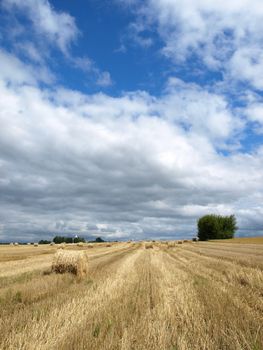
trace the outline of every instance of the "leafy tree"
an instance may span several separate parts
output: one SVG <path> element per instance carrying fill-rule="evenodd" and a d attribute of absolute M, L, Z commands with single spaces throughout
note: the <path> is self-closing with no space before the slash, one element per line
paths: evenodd
<path fill-rule="evenodd" d="M 64 243 L 74 243 L 85 242 L 85 239 L 82 237 L 76 237 L 72 238 L 72 237 L 59 236 L 56 236 L 53 238 L 53 242 L 57 244 Z"/>
<path fill-rule="evenodd" d="M 95 242 L 99 243 L 104 242 L 105 242 L 101 237 L 97 237 L 95 240 Z"/>
<path fill-rule="evenodd" d="M 212 239 L 222 239 L 233 238 L 236 230 L 237 230 L 237 225 L 235 215 L 225 216 L 218 215 L 212 214 L 209 215 L 206 215 L 200 218 L 199 219 L 197 224 L 198 228 L 198 237 L 201 241 Z"/>
<path fill-rule="evenodd" d="M 56 236 L 53 238 L 53 242 L 57 244 L 63 243 L 64 242 L 63 238 L 65 237 L 60 236 Z"/>
<path fill-rule="evenodd" d="M 82 237 L 75 237 L 73 240 L 74 243 L 78 243 L 81 242 L 85 243 L 85 239 Z"/>
<path fill-rule="evenodd" d="M 41 240 L 37 243 L 42 244 L 49 244 L 52 242 L 48 240 Z"/>

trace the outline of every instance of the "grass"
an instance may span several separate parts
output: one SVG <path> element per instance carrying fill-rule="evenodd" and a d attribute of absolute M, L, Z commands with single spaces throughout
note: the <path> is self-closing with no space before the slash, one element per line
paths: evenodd
<path fill-rule="evenodd" d="M 28 256 L 24 247 L 1 247 L 7 257 L 13 257 L 18 251 L 27 258 L 20 260 L 0 261 L 0 332 L 0 350 L 31 349 L 47 350 L 52 349 L 69 350 L 73 349 L 102 350 L 112 349 L 129 350 L 138 349 L 217 350 L 226 349 L 263 350 L 263 246 L 246 243 L 234 245 L 224 241 L 224 244 L 215 242 L 200 242 L 193 244 L 184 244 L 167 249 L 167 245 L 154 243 L 154 249 L 145 249 L 143 245 L 119 243 L 110 247 L 95 245 L 93 249 L 84 248 L 89 258 L 89 274 L 81 281 L 71 274 L 54 274 L 50 271 L 53 254 L 57 250 L 51 247 L 43 254 L 45 248 L 39 247 L 34 255 L 32 247 L 28 247 Z M 74 249 L 71 245 L 64 249 Z"/>

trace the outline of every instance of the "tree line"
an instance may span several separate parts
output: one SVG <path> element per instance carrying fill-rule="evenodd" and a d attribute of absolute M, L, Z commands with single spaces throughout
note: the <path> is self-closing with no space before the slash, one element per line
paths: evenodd
<path fill-rule="evenodd" d="M 82 237 L 77 237 L 59 236 L 55 236 L 52 241 L 48 240 L 41 240 L 37 243 L 42 244 L 49 244 L 52 242 L 56 243 L 54 244 L 69 243 L 78 243 L 82 242 L 84 243 L 87 241 Z M 90 241 L 88 242 L 97 243 L 104 242 L 104 241 L 101 237 L 97 237 L 94 241 Z"/>

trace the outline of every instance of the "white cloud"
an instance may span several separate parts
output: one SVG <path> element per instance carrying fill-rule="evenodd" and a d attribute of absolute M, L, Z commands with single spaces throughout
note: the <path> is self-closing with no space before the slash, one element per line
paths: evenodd
<path fill-rule="evenodd" d="M 75 67 L 80 69 L 87 74 L 93 77 L 95 80 L 96 85 L 100 86 L 101 87 L 107 87 L 111 85 L 112 85 L 112 81 L 110 73 L 106 71 L 101 71 L 96 65 L 94 61 L 87 57 L 71 57 L 70 60 L 71 62 Z"/>
<path fill-rule="evenodd" d="M 0 72 L 0 78 L 10 82 L 10 83 L 21 84 L 37 84 L 37 82 L 51 83 L 54 82 L 54 76 L 46 67 L 32 66 L 27 65 L 23 63 L 23 62 L 13 55 L 0 48 L 0 63 L 1 67 Z"/>
<path fill-rule="evenodd" d="M 144 91 L 124 92 L 122 96 L 112 97 L 102 93 L 87 95 L 61 87 L 40 89 L 39 83 L 51 83 L 55 79 L 45 66 L 45 57 L 38 54 L 36 41 L 22 42 L 14 47 L 18 52 L 27 53 L 33 64 L 29 65 L 4 50 L 0 50 L 0 186 L 1 196 L 0 231 L 4 239 L 10 234 L 16 237 L 31 237 L 57 232 L 71 233 L 78 232 L 117 238 L 130 236 L 138 238 L 190 234 L 194 234 L 197 217 L 209 212 L 237 215 L 241 229 L 259 232 L 263 208 L 262 174 L 263 148 L 259 148 L 252 153 L 242 153 L 238 150 L 239 140 L 248 120 L 263 125 L 263 108 L 259 97 L 251 93 L 246 94 L 246 107 L 235 110 L 229 105 L 227 98 L 218 90 L 184 82 L 176 78 L 170 78 L 161 96 L 155 97 Z M 224 2 L 213 2 L 205 0 L 149 0 L 140 6 L 139 17 L 130 27 L 133 38 L 140 45 L 146 47 L 152 45 L 152 39 L 144 35 L 150 25 L 154 25 L 165 44 L 162 52 L 177 63 L 197 54 L 209 68 L 221 70 L 229 79 L 248 82 L 257 89 L 263 88 L 262 73 L 263 56 L 261 47 L 263 23 L 263 5 L 258 0 Z M 31 21 L 36 34 L 62 51 L 72 65 L 93 76 L 99 86 L 109 86 L 112 82 L 110 73 L 99 70 L 90 57 L 74 57 L 69 50 L 79 32 L 72 17 L 66 13 L 56 12 L 47 0 L 4 0 L 5 9 L 22 11 Z M 221 150 L 231 151 L 228 156 L 222 155 Z M 140 19 L 147 19 L 144 24 Z"/>
<path fill-rule="evenodd" d="M 138 238 L 187 234 L 194 234 L 196 218 L 206 212 L 236 213 L 245 227 L 251 222 L 259 230 L 258 221 L 251 219 L 254 213 L 257 218 L 261 212 L 263 194 L 262 189 L 263 176 L 261 171 L 263 154 L 260 150 L 252 154 L 234 153 L 226 157 L 217 152 L 217 147 L 228 141 L 242 125 L 230 109 L 222 96 L 202 89 L 196 85 L 184 83 L 180 80 L 172 79 L 163 95 L 157 98 L 142 91 L 127 93 L 115 98 L 102 94 L 87 95 L 65 89 L 41 90 L 29 78 L 24 68 L 14 60 L 17 68 L 11 85 L 7 76 L 1 75 L 0 94 L 0 157 L 1 225 L 2 238 L 10 236 L 31 238 L 61 232 L 69 234 L 78 231 L 83 234 L 100 235 L 117 238 L 129 236 Z M 251 212 L 245 214 L 248 204 Z M 188 129 L 181 124 L 188 123 Z M 219 129 L 225 123 L 226 127 Z"/>
<path fill-rule="evenodd" d="M 262 60 L 263 52 L 262 48 L 263 32 L 263 4 L 261 0 L 208 1 L 204 0 L 149 0 L 145 2 L 134 1 L 137 14 L 136 25 L 141 22 L 144 27 L 152 28 L 157 31 L 164 42 L 164 46 L 162 50 L 163 54 L 178 63 L 186 60 L 194 55 L 202 60 L 208 68 L 218 70 L 228 75 L 233 79 L 249 81 L 255 87 L 261 89 L 263 88 L 261 76 L 262 70 Z"/>
<path fill-rule="evenodd" d="M 50 73 L 48 67 L 52 57 L 52 48 L 58 48 L 63 53 L 67 63 L 74 67 L 83 71 L 89 80 L 101 87 L 106 87 L 112 85 L 112 80 L 109 72 L 100 70 L 94 61 L 90 58 L 86 56 L 81 57 L 73 54 L 72 44 L 76 42 L 80 32 L 76 25 L 74 17 L 64 12 L 59 12 L 54 9 L 48 0 L 27 0 L 23 1 L 15 0 L 4 0 L 2 5 L 6 12 L 4 13 L 12 19 L 13 27 L 11 31 L 9 29 L 6 33 L 10 40 L 11 46 L 16 53 L 22 58 L 29 59 L 32 64 L 38 64 L 37 70 L 43 75 Z M 13 14 L 26 16 L 31 21 L 31 25 L 24 26 Z M 25 40 L 25 33 L 30 31 L 30 35 L 27 34 Z"/>
<path fill-rule="evenodd" d="M 247 108 L 246 113 L 250 120 L 253 121 L 259 122 L 263 127 L 263 104 L 261 103 L 256 103 L 252 104 Z"/>
<path fill-rule="evenodd" d="M 22 12 L 32 21 L 33 27 L 35 31 L 53 44 L 58 46 L 64 53 L 67 53 L 70 46 L 78 36 L 78 30 L 74 18 L 67 13 L 63 12 L 56 12 L 47 0 L 26 0 L 22 1 L 18 0 L 4 0 L 3 4 L 5 8 L 11 11 L 17 10 Z"/>
<path fill-rule="evenodd" d="M 37 64 L 43 65 L 47 55 L 42 52 L 38 50 L 37 46 L 33 43 L 29 41 L 24 41 L 26 42 L 16 42 L 14 46 L 16 52 L 24 57 L 28 58 L 33 62 Z"/>
<path fill-rule="evenodd" d="M 172 121 L 182 124 L 186 129 L 190 129 L 199 135 L 203 135 L 216 145 L 218 145 L 222 142 L 221 147 L 226 139 L 228 141 L 237 133 L 244 128 L 243 121 L 237 116 L 235 116 L 231 110 L 225 97 L 202 88 L 196 84 L 187 84 L 176 78 L 169 78 L 167 93 L 160 101 L 160 115 Z"/>
<path fill-rule="evenodd" d="M 229 64 L 229 72 L 232 79 L 242 81 L 246 81 L 259 90 L 263 90 L 263 51 L 260 44 L 260 47 L 252 47 L 238 48 L 231 58 Z"/>
<path fill-rule="evenodd" d="M 71 62 L 78 68 L 79 68 L 85 72 L 89 72 L 93 69 L 94 65 L 94 63 L 90 58 L 86 57 L 75 57 L 77 58 L 72 57 Z"/>
<path fill-rule="evenodd" d="M 147 26 L 143 23 L 138 21 L 138 22 L 131 23 L 128 28 L 126 36 L 126 41 L 128 40 L 132 41 L 136 44 L 144 48 L 148 48 L 152 46 L 153 44 L 153 40 L 148 33 L 148 35 L 145 35 L 146 29 L 147 31 Z"/>
<path fill-rule="evenodd" d="M 111 77 L 109 72 L 99 72 L 99 74 L 97 75 L 99 75 L 96 83 L 100 86 L 105 87 L 112 85 L 112 82 Z"/>

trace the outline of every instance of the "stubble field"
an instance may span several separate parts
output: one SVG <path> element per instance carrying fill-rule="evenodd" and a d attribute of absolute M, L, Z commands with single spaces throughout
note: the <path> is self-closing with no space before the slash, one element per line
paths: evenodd
<path fill-rule="evenodd" d="M 230 350 L 245 349 L 258 350 L 263 349 L 263 245 L 258 243 L 230 243 L 205 242 L 176 244 L 172 247 L 160 242 L 154 242 L 153 248 L 145 249 L 145 243 L 117 243 L 109 247 L 97 244 L 92 250 L 86 247 L 68 246 L 64 250 L 85 250 L 89 259 L 89 273 L 82 281 L 70 274 L 55 274 L 50 272 L 53 254 L 57 251 L 57 247 L 47 246 L 0 246 L 0 349 L 16 350 L 23 349 L 27 350 L 120 349 L 180 350 L 203 349 L 212 350 L 223 349 Z"/>

